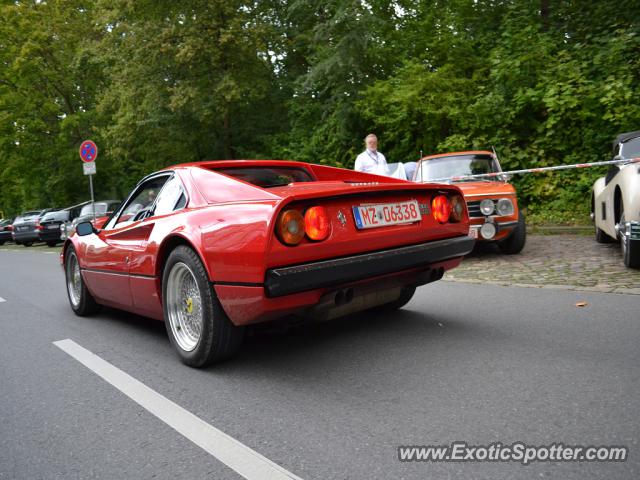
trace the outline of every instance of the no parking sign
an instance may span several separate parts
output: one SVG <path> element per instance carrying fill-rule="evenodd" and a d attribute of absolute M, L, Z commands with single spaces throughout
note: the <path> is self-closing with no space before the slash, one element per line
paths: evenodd
<path fill-rule="evenodd" d="M 98 155 L 98 149 L 95 143 L 90 140 L 85 140 L 81 145 L 79 151 L 80 157 L 83 162 L 90 163 L 95 161 Z"/>

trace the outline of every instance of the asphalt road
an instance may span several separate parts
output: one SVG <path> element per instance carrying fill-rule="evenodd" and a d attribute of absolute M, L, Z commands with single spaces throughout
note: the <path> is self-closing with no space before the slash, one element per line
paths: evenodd
<path fill-rule="evenodd" d="M 302 327 L 285 333 L 260 333 L 248 338 L 236 359 L 203 371 L 183 366 L 172 351 L 163 324 L 109 309 L 91 318 L 74 317 L 69 307 L 56 254 L 31 251 L 0 251 L 0 334 L 0 479 L 73 478 L 239 479 L 239 475 L 150 413 L 52 343 L 68 338 L 302 479 L 421 479 L 640 478 L 640 302 L 638 296 L 443 282 L 425 286 L 403 310 L 391 315 L 365 314 L 346 320 Z M 397 445 L 441 445 L 462 440 L 472 444 L 525 442 L 536 446 L 559 442 L 569 445 L 627 445 L 631 453 L 625 463 L 537 463 L 526 467 L 516 463 L 404 463 L 397 460 Z"/>

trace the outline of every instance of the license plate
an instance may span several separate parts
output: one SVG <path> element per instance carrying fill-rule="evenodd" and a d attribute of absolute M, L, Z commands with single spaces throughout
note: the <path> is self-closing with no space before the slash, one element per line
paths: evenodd
<path fill-rule="evenodd" d="M 478 239 L 478 229 L 476 228 L 470 228 L 468 234 L 469 237 L 476 239 Z"/>
<path fill-rule="evenodd" d="M 380 227 L 400 224 L 413 223 L 421 220 L 421 215 L 417 199 L 408 201 L 384 204 L 370 204 L 354 206 L 352 208 L 357 229 L 363 229 Z"/>
<path fill-rule="evenodd" d="M 28 227 L 26 226 L 20 226 L 22 227 L 18 227 L 17 230 L 20 231 L 24 231 L 28 230 Z"/>
<path fill-rule="evenodd" d="M 58 230 L 59 228 L 59 226 L 57 225 L 49 225 L 48 224 L 47 229 L 54 230 Z"/>

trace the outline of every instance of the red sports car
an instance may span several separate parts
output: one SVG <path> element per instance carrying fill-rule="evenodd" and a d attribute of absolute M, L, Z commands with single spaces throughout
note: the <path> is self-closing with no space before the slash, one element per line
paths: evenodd
<path fill-rule="evenodd" d="M 61 256 L 71 308 L 79 316 L 91 314 L 104 305 L 165 321 L 169 338 L 184 363 L 198 368 L 232 355 L 240 346 L 245 326 L 290 315 L 328 319 L 375 307 L 396 310 L 408 302 L 418 286 L 440 279 L 446 270 L 456 267 L 473 246 L 465 202 L 456 186 L 419 184 L 326 166 L 287 161 L 263 161 L 210 161 L 173 166 L 145 177 L 99 229 L 87 222 L 77 225 L 76 234 L 66 240 Z"/>

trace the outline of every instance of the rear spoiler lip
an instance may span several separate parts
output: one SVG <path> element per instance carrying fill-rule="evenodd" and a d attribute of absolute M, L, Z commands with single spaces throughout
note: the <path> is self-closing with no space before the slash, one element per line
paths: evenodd
<path fill-rule="evenodd" d="M 360 185 L 361 182 L 354 182 L 355 184 L 348 184 L 343 188 L 333 188 L 326 191 L 300 192 L 292 192 L 290 195 L 280 194 L 281 200 L 277 203 L 286 204 L 296 201 L 302 201 L 312 199 L 332 199 L 376 193 L 403 193 L 418 192 L 441 191 L 454 192 L 464 196 L 459 186 L 447 184 L 417 183 L 411 183 L 405 182 L 392 184 L 388 183 L 375 185 Z"/>

